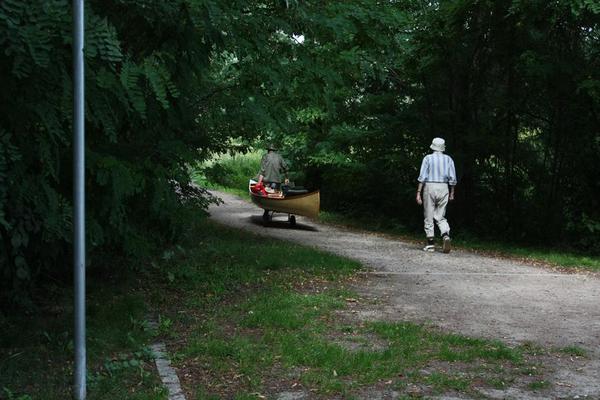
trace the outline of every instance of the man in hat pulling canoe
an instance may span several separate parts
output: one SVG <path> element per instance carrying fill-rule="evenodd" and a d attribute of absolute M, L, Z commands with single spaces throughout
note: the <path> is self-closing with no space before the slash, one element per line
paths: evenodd
<path fill-rule="evenodd" d="M 282 181 L 281 179 L 282 173 L 285 177 L 285 183 L 288 183 L 287 171 L 288 173 L 288 167 L 281 155 L 277 153 L 275 144 L 269 144 L 267 147 L 268 152 L 262 157 L 258 180 L 258 184 L 264 183 L 266 187 L 269 187 L 273 189 L 279 189 Z"/>
<path fill-rule="evenodd" d="M 444 153 L 445 149 L 445 141 L 441 138 L 434 138 L 430 147 L 434 152 L 427 155 L 423 159 L 418 180 L 418 186 L 416 196 L 416 201 L 419 205 L 423 204 L 424 208 L 424 226 L 427 239 L 427 243 L 423 250 L 432 252 L 435 251 L 434 240 L 434 219 L 442 235 L 443 243 L 443 253 L 449 253 L 451 248 L 450 227 L 445 217 L 446 207 L 449 201 L 454 200 L 454 190 L 457 183 L 455 168 L 452 158 Z"/>

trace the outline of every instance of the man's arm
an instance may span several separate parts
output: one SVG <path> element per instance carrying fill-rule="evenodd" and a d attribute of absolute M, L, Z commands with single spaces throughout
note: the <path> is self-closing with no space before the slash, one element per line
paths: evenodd
<path fill-rule="evenodd" d="M 427 176 L 428 172 L 428 158 L 424 156 L 420 170 L 420 173 L 418 179 L 419 183 L 418 184 L 416 196 L 416 200 L 417 204 L 421 205 L 422 203 L 421 192 L 422 192 L 423 184 Z"/>
<path fill-rule="evenodd" d="M 421 193 L 423 185 L 422 181 L 421 183 L 420 181 L 418 184 L 416 196 L 416 200 L 417 204 L 421 205 L 422 203 Z"/>
<path fill-rule="evenodd" d="M 451 157 L 448 158 L 450 158 L 449 169 L 449 199 L 450 201 L 454 200 L 455 192 L 455 187 L 457 183 L 457 181 L 455 167 L 454 163 Z"/>

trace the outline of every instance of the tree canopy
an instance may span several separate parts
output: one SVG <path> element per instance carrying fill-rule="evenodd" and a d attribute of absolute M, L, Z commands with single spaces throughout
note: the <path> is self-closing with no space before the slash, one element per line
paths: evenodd
<path fill-rule="evenodd" d="M 399 0 L 389 1 L 233 0 L 225 2 L 208 0 L 91 0 L 86 2 L 86 96 L 88 236 L 92 266 L 109 267 L 116 256 L 134 260 L 157 244 L 175 240 L 187 217 L 205 207 L 210 198 L 190 185 L 190 167 L 216 153 L 246 151 L 257 140 L 277 140 L 306 185 L 321 188 L 325 208 L 395 217 L 416 230 L 422 218 L 413 203 L 418 166 L 433 137 L 443 136 L 458 168 L 457 202 L 449 211 L 457 226 L 479 234 L 534 243 L 564 244 L 597 254 L 600 250 L 599 173 L 597 158 L 600 148 L 600 6 L 596 0 L 459 0 L 445 1 Z M 71 10 L 66 0 L 39 1 L 5 0 L 0 3 L 0 77 L 0 255 L 1 293 L 8 298 L 37 281 L 69 271 L 71 231 L 71 125 L 72 121 L 71 44 Z"/>

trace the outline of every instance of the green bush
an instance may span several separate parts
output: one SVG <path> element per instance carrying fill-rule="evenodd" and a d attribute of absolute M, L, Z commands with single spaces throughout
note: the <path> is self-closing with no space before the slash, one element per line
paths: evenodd
<path fill-rule="evenodd" d="M 262 155 L 259 151 L 245 154 L 238 154 L 233 156 L 225 155 L 218 157 L 212 160 L 203 167 L 200 168 L 208 182 L 214 184 L 226 187 L 241 189 L 246 190 L 249 179 L 256 178 L 260 168 L 260 162 Z"/>
<path fill-rule="evenodd" d="M 197 123 L 197 94 L 205 86 L 196 71 L 208 68 L 209 54 L 204 36 L 211 30 L 210 18 L 198 18 L 207 11 L 193 6 L 191 1 L 155 2 L 86 1 L 86 146 L 87 241 L 91 266 L 110 266 L 112 257 L 121 256 L 137 261 L 159 243 L 173 240 L 179 228 L 178 222 L 190 208 L 202 209 L 208 203 L 204 192 L 190 186 L 187 165 L 202 157 L 198 149 L 213 147 L 206 131 Z M 72 21 L 70 2 L 63 0 L 37 2 L 8 0 L 0 2 L 0 41 L 4 50 L 0 62 L 0 73 L 3 78 L 0 96 L 0 300 L 25 301 L 25 294 L 41 277 L 59 279 L 71 270 L 72 199 L 72 53 L 71 49 Z"/>

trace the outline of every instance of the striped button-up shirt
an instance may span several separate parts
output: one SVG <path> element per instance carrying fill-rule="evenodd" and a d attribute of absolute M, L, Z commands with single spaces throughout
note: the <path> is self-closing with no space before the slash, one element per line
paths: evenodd
<path fill-rule="evenodd" d="M 455 168 L 454 163 L 451 157 L 441 152 L 435 151 L 435 152 L 424 157 L 421 167 L 418 181 L 422 183 L 431 182 L 446 183 L 452 186 L 456 185 L 457 183 Z"/>

